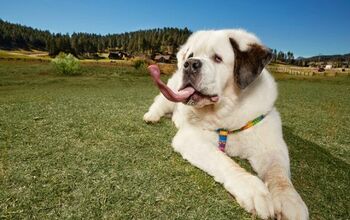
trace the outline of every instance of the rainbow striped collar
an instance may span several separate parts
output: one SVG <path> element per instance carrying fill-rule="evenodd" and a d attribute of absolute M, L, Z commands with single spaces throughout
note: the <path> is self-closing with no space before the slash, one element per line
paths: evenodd
<path fill-rule="evenodd" d="M 255 125 L 264 119 L 266 115 L 262 115 L 247 123 L 247 124 L 240 128 L 235 130 L 229 130 L 221 128 L 216 130 L 216 131 L 219 135 L 219 137 L 218 146 L 221 151 L 225 152 L 225 149 L 227 140 L 227 136 L 230 134 L 238 133 L 239 132 L 247 129 Z"/>

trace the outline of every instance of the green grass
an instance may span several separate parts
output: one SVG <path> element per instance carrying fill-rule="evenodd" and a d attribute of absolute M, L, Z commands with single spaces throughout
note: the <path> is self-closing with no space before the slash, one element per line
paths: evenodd
<path fill-rule="evenodd" d="M 0 50 L 0 59 L 8 60 L 6 59 L 15 60 L 29 61 L 38 60 L 45 61 L 49 61 L 50 59 L 47 54 L 47 53 L 39 51 L 35 51 L 29 52 L 31 51 L 13 50 L 10 51 L 6 50 Z"/>
<path fill-rule="evenodd" d="M 159 124 L 149 125 L 143 123 L 142 118 L 157 92 L 147 74 L 129 67 L 83 65 L 82 76 L 66 77 L 55 75 L 52 66 L 47 63 L 23 62 L 8 62 L 0 61 L 0 219 L 51 219 L 55 218 L 94 219 L 106 218 L 113 219 L 251 219 L 250 215 L 245 212 L 224 189 L 209 176 L 189 164 L 171 149 L 170 142 L 176 131 L 170 120 L 162 119 Z M 325 78 L 305 80 L 285 78 L 278 74 L 280 94 L 277 105 L 283 119 L 284 136 L 290 149 L 293 182 L 310 209 L 311 219 L 349 219 L 350 185 L 350 131 L 348 126 L 350 106 L 349 94 L 350 81 L 347 77 Z M 245 161 L 239 162 L 246 166 Z"/>

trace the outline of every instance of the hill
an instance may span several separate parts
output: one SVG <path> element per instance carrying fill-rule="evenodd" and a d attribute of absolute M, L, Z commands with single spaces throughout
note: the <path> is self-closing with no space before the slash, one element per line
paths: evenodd
<path fill-rule="evenodd" d="M 350 53 L 346 53 L 348 54 L 324 55 L 319 55 L 306 58 L 304 57 L 300 57 L 296 58 L 293 64 L 299 66 L 306 66 L 319 67 L 323 67 L 328 64 L 330 64 L 334 67 L 343 68 L 349 68 L 350 64 Z"/>
<path fill-rule="evenodd" d="M 350 53 L 346 53 L 348 54 L 342 54 L 344 55 L 339 54 L 333 55 L 320 55 L 314 56 L 307 58 L 300 58 L 298 59 L 305 60 L 311 62 L 327 62 L 334 61 L 332 62 L 343 61 L 350 60 Z"/>
<path fill-rule="evenodd" d="M 174 55 L 177 51 L 178 47 L 184 43 L 192 32 L 186 28 L 181 29 L 177 28 L 168 27 L 134 31 L 117 34 L 110 34 L 104 35 L 89 33 L 75 33 L 71 34 L 51 33 L 50 31 L 37 29 L 19 24 L 14 24 L 0 19 L 0 49 L 11 50 L 37 50 L 47 52 L 50 56 L 54 56 L 61 52 L 71 53 L 78 57 L 85 58 L 103 58 L 95 55 L 98 53 L 104 53 L 117 50 L 126 52 L 131 55 L 139 55 L 151 57 L 157 53 Z M 342 55 L 320 55 L 307 58 L 302 57 L 294 58 L 293 52 L 285 52 L 274 49 L 272 62 L 277 63 L 283 63 L 300 66 L 321 66 L 330 63 L 337 67 L 348 67 L 350 63 L 350 53 Z"/>
<path fill-rule="evenodd" d="M 75 33 L 71 34 L 52 33 L 46 30 L 42 30 L 18 24 L 14 24 L 0 19 L 0 49 L 15 50 L 21 49 L 28 50 L 36 49 L 37 50 L 48 51 L 51 56 L 56 55 L 60 52 L 64 52 L 71 53 L 75 55 L 80 55 L 88 53 L 104 52 L 110 50 L 110 49 L 127 51 L 132 54 L 143 54 L 166 53 L 171 54 L 175 53 L 179 45 L 183 44 L 191 33 L 191 31 L 186 28 L 182 29 L 168 27 L 136 31 L 132 32 L 127 32 L 119 34 L 111 34 L 103 35 L 87 33 Z"/>

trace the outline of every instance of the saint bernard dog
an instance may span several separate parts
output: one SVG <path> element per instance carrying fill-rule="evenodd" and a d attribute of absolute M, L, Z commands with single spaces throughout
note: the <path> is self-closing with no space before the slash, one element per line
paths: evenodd
<path fill-rule="evenodd" d="M 159 121 L 162 116 L 172 112 L 172 119 L 178 130 L 172 142 L 174 150 L 190 163 L 214 177 L 215 181 L 221 183 L 228 192 L 233 195 L 239 204 L 246 210 L 264 219 L 270 218 L 300 220 L 307 219 L 309 215 L 307 207 L 291 182 L 288 149 L 283 138 L 281 120 L 278 112 L 274 106 L 277 96 L 276 82 L 269 72 L 265 68 L 272 58 L 271 50 L 264 46 L 256 36 L 240 28 L 230 30 L 206 30 L 193 33 L 177 54 L 178 63 L 177 70 L 168 81 L 167 85 L 161 85 L 159 77 L 159 69 L 155 66 L 150 66 L 150 71 L 162 92 L 155 99 L 148 111 L 143 117 L 144 121 L 153 123 Z M 248 160 L 257 175 L 253 175 L 241 167 L 231 158 L 237 156 Z"/>

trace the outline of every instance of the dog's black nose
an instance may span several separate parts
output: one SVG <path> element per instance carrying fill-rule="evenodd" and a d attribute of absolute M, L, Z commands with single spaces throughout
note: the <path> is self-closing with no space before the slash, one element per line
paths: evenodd
<path fill-rule="evenodd" d="M 184 70 L 187 71 L 195 72 L 199 70 L 202 65 L 201 61 L 197 59 L 188 59 L 184 64 Z"/>

